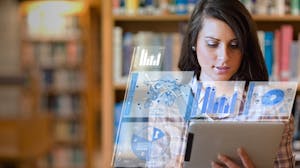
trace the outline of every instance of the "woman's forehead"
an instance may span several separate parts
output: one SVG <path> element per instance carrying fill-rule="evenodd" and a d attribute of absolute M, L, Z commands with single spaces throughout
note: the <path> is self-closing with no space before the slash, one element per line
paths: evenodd
<path fill-rule="evenodd" d="M 228 24 L 221 20 L 215 18 L 205 17 L 203 20 L 202 28 L 199 32 L 199 37 L 212 37 L 218 39 L 224 39 L 229 40 L 236 39 L 236 36 L 232 29 L 230 28 Z"/>

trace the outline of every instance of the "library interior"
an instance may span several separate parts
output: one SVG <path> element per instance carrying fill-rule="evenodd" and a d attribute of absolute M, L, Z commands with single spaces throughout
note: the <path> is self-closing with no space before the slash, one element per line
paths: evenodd
<path fill-rule="evenodd" d="M 149 45 L 164 46 L 166 50 L 166 56 L 168 60 L 163 69 L 167 71 L 178 71 L 177 65 L 179 58 L 180 48 L 190 15 L 195 5 L 200 0 L 0 0 L 0 7 L 0 145 L 0 168 L 87 168 L 110 167 L 114 151 L 115 137 L 123 104 L 130 69 L 133 47 L 141 45 Z M 300 81 L 300 0 L 240 0 L 250 12 L 257 26 L 260 45 L 264 55 L 270 79 L 276 81 Z M 300 96 L 298 87 L 292 112 L 295 120 L 294 128 L 293 151 L 296 158 L 296 165 L 300 164 Z"/>

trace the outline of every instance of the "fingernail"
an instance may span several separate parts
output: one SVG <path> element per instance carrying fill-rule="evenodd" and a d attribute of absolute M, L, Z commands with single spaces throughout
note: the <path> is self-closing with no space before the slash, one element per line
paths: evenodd
<path fill-rule="evenodd" d="M 240 146 L 238 149 L 237 147 L 237 152 L 238 154 L 242 154 L 243 150 L 242 146 L 241 148 Z"/>

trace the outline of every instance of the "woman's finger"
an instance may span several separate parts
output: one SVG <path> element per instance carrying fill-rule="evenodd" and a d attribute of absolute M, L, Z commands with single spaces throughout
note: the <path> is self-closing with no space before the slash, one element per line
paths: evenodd
<path fill-rule="evenodd" d="M 219 154 L 218 157 L 219 160 L 223 163 L 229 168 L 239 168 L 239 167 L 236 163 L 226 156 L 225 156 L 221 154 Z"/>
<path fill-rule="evenodd" d="M 238 154 L 245 168 L 253 168 L 255 167 L 253 162 L 250 158 L 246 151 L 242 148 L 238 148 L 237 151 Z"/>
<path fill-rule="evenodd" d="M 217 163 L 213 161 L 211 163 L 211 167 L 214 168 L 224 168 L 222 166 Z"/>

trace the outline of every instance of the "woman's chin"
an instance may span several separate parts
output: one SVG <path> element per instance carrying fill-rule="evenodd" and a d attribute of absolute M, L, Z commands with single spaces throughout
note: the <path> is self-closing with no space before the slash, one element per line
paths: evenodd
<path fill-rule="evenodd" d="M 231 76 L 227 75 L 219 75 L 215 77 L 214 80 L 215 81 L 226 81 L 230 80 Z"/>

